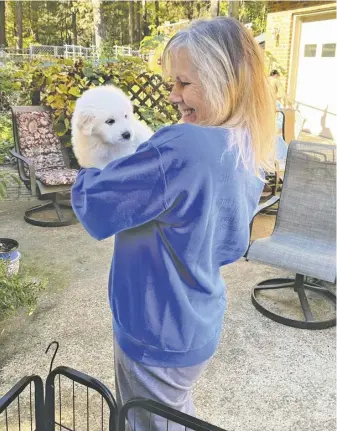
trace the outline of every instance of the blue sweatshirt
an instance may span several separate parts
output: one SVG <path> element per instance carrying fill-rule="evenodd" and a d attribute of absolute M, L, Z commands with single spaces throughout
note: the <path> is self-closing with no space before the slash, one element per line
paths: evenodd
<path fill-rule="evenodd" d="M 72 205 L 78 218 L 88 232 L 99 241 L 116 234 L 109 284 L 109 296 L 113 317 L 114 334 L 120 346 L 129 357 L 146 365 L 166 367 L 180 367 L 197 365 L 213 356 L 219 340 L 226 303 L 225 286 L 220 273 L 220 267 L 233 262 L 243 256 L 249 244 L 249 224 L 262 192 L 263 182 L 255 176 L 253 169 L 246 169 L 238 158 L 237 146 L 229 145 L 230 135 L 228 130 L 221 128 L 210 128 L 187 124 L 182 124 L 162 128 L 147 142 L 141 145 L 134 154 L 113 161 L 101 171 L 93 168 L 81 170 L 72 189 Z"/>

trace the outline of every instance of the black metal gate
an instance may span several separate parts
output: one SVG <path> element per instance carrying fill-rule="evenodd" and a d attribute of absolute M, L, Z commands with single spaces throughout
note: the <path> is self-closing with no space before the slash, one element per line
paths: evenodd
<path fill-rule="evenodd" d="M 45 400 L 46 424 L 46 431 L 75 431 L 76 429 L 117 431 L 117 426 L 118 414 L 117 405 L 111 392 L 103 383 L 92 377 L 71 368 L 62 366 L 54 369 L 47 377 L 45 388 L 46 393 Z"/>
<path fill-rule="evenodd" d="M 188 430 L 199 431 L 226 431 L 223 429 L 186 414 L 180 412 L 167 406 L 152 400 L 137 398 L 139 399 L 133 399 L 126 403 L 122 408 L 119 415 L 119 427 L 118 431 L 125 431 L 129 429 L 127 423 L 129 423 L 133 431 L 137 431 L 137 426 L 142 430 L 146 429 L 150 430 L 173 431 L 184 431 Z"/>
<path fill-rule="evenodd" d="M 50 367 L 50 372 L 46 380 L 44 397 L 44 385 L 41 377 L 35 375 L 24 377 L 8 392 L 0 400 L 0 431 L 121 431 L 142 429 L 170 431 L 172 429 L 176 430 L 213 431 L 226 431 L 218 427 L 173 409 L 155 401 L 143 399 L 134 399 L 125 404 L 119 412 L 114 398 L 109 389 L 97 379 L 71 368 L 62 366 L 51 370 L 58 346 L 58 342 L 54 342 L 57 346 Z"/>
<path fill-rule="evenodd" d="M 43 431 L 45 430 L 43 381 L 40 376 L 33 375 L 24 377 L 0 399 L 0 431 L 6 430 L 4 431 L 16 430 L 21 431 L 21 429 L 33 431 Z"/>

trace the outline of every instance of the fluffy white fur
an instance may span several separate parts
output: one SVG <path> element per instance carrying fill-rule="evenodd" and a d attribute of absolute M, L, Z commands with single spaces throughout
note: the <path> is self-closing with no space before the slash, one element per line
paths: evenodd
<path fill-rule="evenodd" d="M 133 153 L 140 144 L 146 141 L 151 137 L 153 133 L 151 129 L 136 119 L 133 113 L 133 107 L 131 102 L 127 96 L 118 88 L 109 85 L 90 89 L 83 93 L 83 95 L 77 100 L 72 119 L 72 142 L 74 153 L 80 165 L 85 168 L 94 167 L 102 169 L 113 160 Z"/>

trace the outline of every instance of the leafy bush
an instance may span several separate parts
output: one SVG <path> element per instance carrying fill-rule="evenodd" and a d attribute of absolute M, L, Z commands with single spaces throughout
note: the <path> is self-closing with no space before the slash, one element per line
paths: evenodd
<path fill-rule="evenodd" d="M 72 59 L 54 59 L 41 61 L 31 61 L 19 64 L 13 63 L 7 64 L 3 73 L 6 78 L 1 88 L 6 96 L 6 107 L 12 104 L 40 104 L 51 107 L 53 113 L 54 129 L 66 146 L 70 147 L 71 123 L 71 118 L 77 98 L 86 90 L 99 85 L 112 84 L 118 87 L 132 98 L 135 108 L 135 113 L 138 118 L 148 124 L 154 131 L 161 127 L 178 121 L 177 112 L 173 106 L 168 102 L 169 87 L 160 76 L 152 74 L 143 60 L 135 57 L 119 57 L 118 59 L 106 61 L 87 61 L 79 60 L 74 63 Z M 0 163 L 2 163 L 12 144 L 11 122 L 9 114 L 2 122 L 0 117 Z M 76 166 L 76 161 L 69 147 L 69 153 L 72 164 Z M 148 84 L 150 80 L 154 87 Z"/>
<path fill-rule="evenodd" d="M 13 149 L 14 142 L 13 144 L 12 124 L 11 119 L 9 114 L 5 113 L 4 114 L 0 114 L 0 164 L 4 163 L 5 157 L 9 155 L 9 151 L 12 147 Z"/>
<path fill-rule="evenodd" d="M 86 63 L 81 60 L 70 64 L 55 63 L 49 67 L 34 67 L 31 82 L 27 91 L 40 91 L 40 103 L 50 107 L 54 114 L 54 127 L 57 134 L 64 137 L 65 144 L 70 144 L 70 134 L 71 118 L 77 98 L 86 90 L 100 85 L 113 84 L 132 97 L 132 89 L 137 92 L 137 98 L 134 102 L 139 117 L 155 130 L 164 125 L 177 121 L 177 114 L 172 105 L 167 102 L 167 98 L 169 90 L 167 85 L 163 84 L 157 102 L 151 101 L 148 96 L 152 94 L 153 90 L 152 86 L 146 86 L 146 81 L 153 78 L 142 59 L 130 57 L 132 58 L 120 58 L 108 63 Z M 142 99 L 149 99 L 142 104 Z M 154 79 L 161 79 L 159 76 Z"/>
<path fill-rule="evenodd" d="M 30 277 L 28 273 L 19 272 L 18 274 L 7 276 L 7 269 L 6 262 L 0 259 L 0 319 L 3 318 L 15 310 L 21 307 L 28 308 L 29 315 L 33 312 L 37 302 L 38 294 L 46 287 L 46 280 L 37 280 Z"/>
<path fill-rule="evenodd" d="M 21 103 L 23 94 L 21 90 L 20 70 L 20 66 L 14 62 L 8 62 L 1 66 L 0 71 L 0 111 L 7 111 L 10 105 L 13 105 Z"/>

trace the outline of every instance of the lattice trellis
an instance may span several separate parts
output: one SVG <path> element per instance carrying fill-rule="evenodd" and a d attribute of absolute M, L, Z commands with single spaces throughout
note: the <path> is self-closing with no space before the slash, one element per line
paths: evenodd
<path fill-rule="evenodd" d="M 142 120 L 147 121 L 142 111 L 147 108 L 150 108 L 165 116 L 169 122 L 173 122 L 177 121 L 177 112 L 168 101 L 168 96 L 171 89 L 171 85 L 163 80 L 161 76 L 159 75 L 147 73 L 143 73 L 132 83 L 129 85 L 128 90 L 129 94 L 134 106 L 134 111 Z"/>

